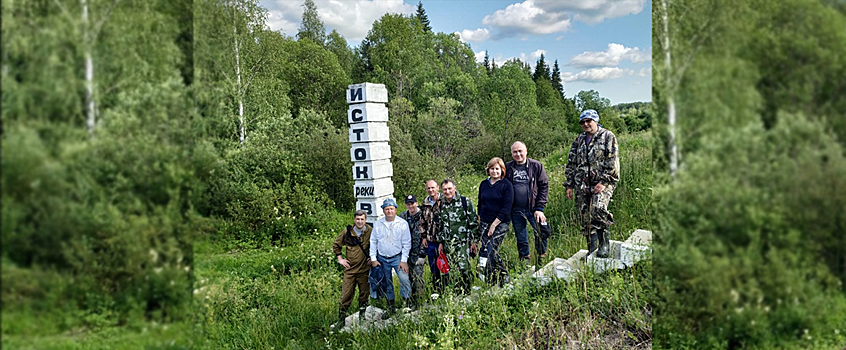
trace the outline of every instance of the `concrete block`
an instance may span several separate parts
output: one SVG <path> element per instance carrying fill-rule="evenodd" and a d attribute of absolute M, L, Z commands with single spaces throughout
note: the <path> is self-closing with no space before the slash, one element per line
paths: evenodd
<path fill-rule="evenodd" d="M 356 162 L 374 161 L 377 160 L 390 159 L 391 155 L 391 150 L 388 142 L 370 142 L 368 143 L 352 143 L 350 151 L 351 161 Z"/>
<path fill-rule="evenodd" d="M 652 240 L 652 232 L 647 230 L 637 229 L 626 241 L 627 243 L 643 245 L 647 245 L 651 244 Z"/>
<path fill-rule="evenodd" d="M 348 106 L 348 122 L 353 126 L 360 123 L 379 122 L 388 122 L 388 109 L 386 105 L 382 103 L 360 103 L 358 104 L 353 104 Z"/>
<path fill-rule="evenodd" d="M 586 260 L 584 265 L 588 268 L 592 269 L 596 274 L 604 273 L 606 271 L 614 269 L 623 269 L 627 266 L 619 259 L 605 258 L 600 258 L 596 257 L 595 253 L 588 256 Z"/>
<path fill-rule="evenodd" d="M 387 197 L 392 195 L 394 191 L 394 186 L 391 178 L 379 178 L 381 179 L 369 180 L 356 180 L 354 186 L 354 198 L 372 198 Z"/>
<path fill-rule="evenodd" d="M 651 249 L 647 246 L 635 244 L 625 242 L 621 244 L 621 254 L 620 259 L 626 266 L 631 267 L 637 262 L 647 257 Z"/>
<path fill-rule="evenodd" d="M 348 134 L 349 140 L 350 143 L 371 142 L 379 142 L 377 141 L 387 142 L 390 140 L 389 129 L 386 122 L 367 122 L 365 123 L 361 123 L 351 124 Z"/>
<path fill-rule="evenodd" d="M 346 94 L 346 100 L 348 104 L 367 102 L 388 103 L 388 93 L 384 84 L 364 83 L 349 85 Z"/>
<path fill-rule="evenodd" d="M 385 160 L 370 161 L 364 162 L 355 162 L 352 168 L 353 178 L 355 180 L 368 180 L 384 178 L 393 176 L 393 169 L 390 160 L 385 159 Z"/>

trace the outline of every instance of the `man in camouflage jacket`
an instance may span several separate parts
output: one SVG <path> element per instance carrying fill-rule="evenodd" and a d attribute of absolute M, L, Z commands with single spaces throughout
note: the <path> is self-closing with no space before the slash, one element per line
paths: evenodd
<path fill-rule="evenodd" d="M 437 181 L 433 180 L 428 180 L 425 185 L 428 196 L 425 197 L 420 208 L 421 213 L 417 226 L 418 232 L 422 240 L 421 245 L 425 250 L 430 268 L 432 283 L 437 293 L 443 294 L 445 283 L 436 263 L 441 247 L 441 242 L 438 236 L 438 230 L 437 213 L 442 202 Z"/>
<path fill-rule="evenodd" d="M 458 268 L 460 275 L 458 286 L 461 293 L 469 293 L 472 282 L 471 270 L 474 265 L 470 256 L 470 250 L 475 255 L 479 246 L 478 227 L 478 218 L 471 200 L 457 193 L 454 182 L 447 178 L 441 184 L 443 198 L 438 213 L 438 230 L 444 251 L 447 255 L 451 270 Z"/>
<path fill-rule="evenodd" d="M 610 131 L 601 127 L 598 123 L 599 115 L 595 110 L 589 109 L 581 113 L 579 122 L 584 132 L 577 137 L 571 148 L 565 168 L 566 183 L 562 184 L 566 187 L 566 194 L 569 199 L 573 199 L 574 195 L 579 212 L 579 220 L 582 227 L 582 233 L 587 239 L 589 254 L 596 250 L 598 257 L 607 257 L 609 252 L 609 228 L 613 223 L 613 215 L 607 210 L 614 190 L 619 179 L 619 154 L 618 145 L 615 135 Z"/>
<path fill-rule="evenodd" d="M 411 271 L 410 276 L 412 288 L 412 295 L 410 308 L 416 309 L 424 294 L 425 286 L 423 278 L 426 253 L 426 249 L 421 245 L 422 241 L 418 226 L 422 212 L 418 206 L 416 196 L 412 195 L 408 195 L 405 199 L 405 204 L 407 209 L 399 214 L 400 217 L 408 222 L 411 236 L 411 249 L 409 254 L 408 263 Z"/>

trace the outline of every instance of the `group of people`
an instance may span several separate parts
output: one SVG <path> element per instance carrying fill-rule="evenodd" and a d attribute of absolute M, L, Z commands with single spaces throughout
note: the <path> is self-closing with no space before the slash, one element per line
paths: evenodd
<path fill-rule="evenodd" d="M 442 294 L 447 285 L 453 285 L 459 293 L 468 294 L 473 281 L 474 258 L 478 256 L 483 259 L 485 282 L 502 286 L 510 282 L 510 276 L 499 252 L 510 223 L 514 230 L 520 260 L 531 260 L 528 238 L 528 226 L 533 226 L 535 250 L 540 260 L 546 256 L 548 235 L 539 226 L 548 224 L 544 209 L 548 201 L 549 181 L 543 166 L 539 161 L 527 157 L 527 146 L 518 140 L 511 145 L 512 161 L 506 163 L 499 157 L 492 158 L 484 168 L 488 177 L 480 183 L 476 207 L 470 199 L 458 193 L 454 180 L 446 179 L 439 184 L 434 179 L 426 182 L 427 195 L 420 204 L 414 194 L 404 197 L 407 210 L 397 215 L 398 205 L 393 199 L 386 199 L 381 206 L 384 216 L 371 226 L 366 224 L 366 212 L 359 210 L 354 213 L 354 225 L 349 226 L 334 240 L 333 251 L 344 271 L 338 319 L 334 329 L 343 328 L 348 309 L 358 285 L 359 319 L 363 321 L 369 298 L 385 297 L 389 309 L 382 315 L 383 320 L 391 317 L 396 311 L 392 272 L 399 276 L 400 294 L 406 306 L 414 309 L 423 298 L 425 286 L 423 275 L 427 263 L 431 273 L 432 285 L 437 293 Z M 615 135 L 599 125 L 599 114 L 593 110 L 586 110 L 580 114 L 579 123 L 583 131 L 572 144 L 565 170 L 567 199 L 575 199 L 578 209 L 582 235 L 586 237 L 589 252 L 606 258 L 609 248 L 609 228 L 614 218 L 607 208 L 619 177 L 619 162 L 618 147 Z M 451 270 L 457 269 L 458 273 L 442 273 L 437 261 L 443 252 Z M 346 258 L 341 252 L 346 246 Z M 450 275 L 457 277 L 450 282 Z"/>

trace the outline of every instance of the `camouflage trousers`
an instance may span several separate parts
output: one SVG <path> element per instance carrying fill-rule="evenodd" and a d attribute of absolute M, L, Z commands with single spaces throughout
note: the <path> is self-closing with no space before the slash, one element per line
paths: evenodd
<path fill-rule="evenodd" d="M 574 190 L 574 194 L 576 205 L 579 211 L 579 219 L 581 226 L 581 231 L 582 235 L 587 237 L 600 231 L 607 231 L 609 227 L 613 224 L 613 215 L 607 210 L 612 197 L 616 185 L 608 185 L 600 194 L 586 193 L 580 190 Z"/>
<path fill-rule="evenodd" d="M 472 259 L 469 255 L 469 249 L 470 245 L 466 242 L 460 242 L 457 240 L 451 240 L 445 244 L 445 250 L 450 267 L 450 275 L 456 276 L 453 272 L 457 269 L 459 273 L 458 279 L 452 278 L 451 283 L 464 292 L 469 292 L 469 289 L 472 284 L 472 278 L 473 276 L 471 268 L 475 266 Z"/>

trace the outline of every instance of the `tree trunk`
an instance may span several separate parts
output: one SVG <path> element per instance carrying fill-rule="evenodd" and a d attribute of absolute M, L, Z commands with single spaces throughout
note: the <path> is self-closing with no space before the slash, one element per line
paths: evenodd
<path fill-rule="evenodd" d="M 672 73 L 669 26 L 668 23 L 668 2 L 671 0 L 662 0 L 661 5 L 663 12 L 661 16 L 663 31 L 662 39 L 665 58 L 665 87 L 668 104 L 668 128 L 669 136 L 668 140 L 669 156 L 669 169 L 671 178 L 675 178 L 678 168 L 678 151 L 676 131 L 676 117 L 674 99 L 674 87 L 672 83 Z"/>
<path fill-rule="evenodd" d="M 96 106 L 94 98 L 94 67 L 92 55 L 93 38 L 90 32 L 89 17 L 88 13 L 89 11 L 87 0 L 81 0 L 82 12 L 82 32 L 84 49 L 85 63 L 85 77 L 86 81 L 85 104 L 85 108 L 87 119 L 87 128 L 90 136 L 94 136 L 96 121 Z"/>
<path fill-rule="evenodd" d="M 242 85 L 241 69 L 240 64 L 240 44 L 237 32 L 237 23 L 233 26 L 234 36 L 235 59 L 236 81 L 236 85 L 238 102 L 239 130 L 239 141 L 243 146 L 246 137 L 245 132 L 244 111 L 243 100 L 244 93 Z"/>

